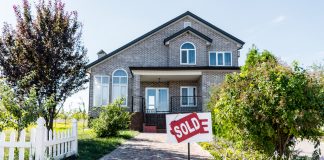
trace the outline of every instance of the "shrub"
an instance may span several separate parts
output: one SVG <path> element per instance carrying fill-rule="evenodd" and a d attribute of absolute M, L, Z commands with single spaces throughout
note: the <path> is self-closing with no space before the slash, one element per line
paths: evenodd
<path fill-rule="evenodd" d="M 94 119 L 92 123 L 92 127 L 98 138 L 99 137 L 103 137 L 116 136 L 118 133 L 118 131 L 128 129 L 131 121 L 131 114 L 125 110 L 126 109 L 121 106 L 123 101 L 123 100 L 119 99 L 121 100 L 117 100 L 113 103 L 101 108 L 100 114 L 98 118 Z"/>

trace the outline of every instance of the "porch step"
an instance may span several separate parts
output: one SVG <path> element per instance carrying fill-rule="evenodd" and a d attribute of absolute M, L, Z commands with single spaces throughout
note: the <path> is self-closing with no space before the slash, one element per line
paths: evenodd
<path fill-rule="evenodd" d="M 148 133 L 157 133 L 157 127 L 155 126 L 149 126 L 145 125 L 145 122 L 143 125 L 143 132 Z"/>
<path fill-rule="evenodd" d="M 166 133 L 166 129 L 157 129 L 157 133 Z"/>

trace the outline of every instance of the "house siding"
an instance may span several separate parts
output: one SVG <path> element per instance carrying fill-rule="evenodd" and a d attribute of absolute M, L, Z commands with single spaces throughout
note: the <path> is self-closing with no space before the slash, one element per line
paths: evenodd
<path fill-rule="evenodd" d="M 127 71 L 128 77 L 128 106 L 131 106 L 131 101 L 132 95 L 136 95 L 141 94 L 136 90 L 146 87 L 139 83 L 141 77 L 132 76 L 131 72 L 129 69 L 130 66 L 147 67 L 154 67 L 171 66 L 175 67 L 184 65 L 180 65 L 180 46 L 183 42 L 190 41 L 194 43 L 197 49 L 196 60 L 196 66 L 209 66 L 208 53 L 210 51 L 232 51 L 232 58 L 233 66 L 238 66 L 238 52 L 239 48 L 238 43 L 222 35 L 214 30 L 192 18 L 187 16 L 171 24 L 139 42 L 125 49 L 90 68 L 91 73 L 90 76 L 89 99 L 89 106 L 90 116 L 95 115 L 91 112 L 93 105 L 93 77 L 96 75 L 106 75 L 110 76 L 109 98 L 109 102 L 112 102 L 112 88 L 111 81 L 112 73 L 117 69 L 123 69 Z M 184 34 L 171 40 L 169 45 L 164 45 L 162 41 L 166 38 L 182 29 L 184 22 L 191 22 L 191 27 L 213 39 L 213 42 L 207 46 L 205 40 L 191 34 Z M 222 74 L 216 71 L 206 71 L 199 80 L 201 82 L 199 89 L 203 98 L 207 96 L 208 88 L 215 82 L 220 83 L 223 78 L 220 78 Z M 217 80 L 214 79 L 216 75 Z M 140 103 L 139 101 L 134 103 Z"/>

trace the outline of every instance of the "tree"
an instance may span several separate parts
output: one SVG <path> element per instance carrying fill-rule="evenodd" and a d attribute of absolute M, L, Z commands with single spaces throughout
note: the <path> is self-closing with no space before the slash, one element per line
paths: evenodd
<path fill-rule="evenodd" d="M 34 115 L 37 114 L 37 110 L 36 105 L 37 102 L 35 89 L 33 88 L 31 89 L 27 95 L 23 95 L 23 96 L 19 93 L 20 89 L 19 88 L 20 84 L 18 87 L 13 89 L 6 85 L 4 81 L 0 81 L 0 96 L 1 98 L 0 109 L 2 113 L 0 113 L 0 120 L 1 118 L 5 118 L 0 124 L 0 130 L 4 127 L 11 127 L 15 129 L 18 133 L 17 140 L 20 136 L 20 132 L 24 129 L 27 128 L 30 124 L 36 121 L 37 117 L 37 116 Z M 19 84 L 24 83 L 22 82 L 21 83 L 17 83 Z"/>
<path fill-rule="evenodd" d="M 84 88 L 83 84 L 89 81 L 88 80 L 85 67 L 87 63 L 86 50 L 81 42 L 82 25 L 77 18 L 77 11 L 69 12 L 65 11 L 64 3 L 59 0 L 45 4 L 44 0 L 40 0 L 35 6 L 36 16 L 31 15 L 31 6 L 27 0 L 23 0 L 22 10 L 19 6 L 14 6 L 14 10 L 17 20 L 17 24 L 15 29 L 8 24 L 4 24 L 3 33 L 0 39 L 0 65 L 3 69 L 3 75 L 7 78 L 6 82 L 11 88 L 15 88 L 19 80 L 33 72 L 33 78 L 27 83 L 22 86 L 23 95 L 33 87 L 35 87 L 38 107 L 39 111 L 38 116 L 44 117 L 47 129 L 53 129 L 53 121 L 68 96 Z"/>
<path fill-rule="evenodd" d="M 215 101 L 213 110 L 216 135 L 235 141 L 243 148 L 247 146 L 251 146 L 256 150 L 271 157 L 276 151 L 280 159 L 284 156 L 289 157 L 291 149 L 296 143 L 294 139 L 298 138 L 311 140 L 317 143 L 322 134 L 320 129 L 324 124 L 324 98 L 323 85 L 318 80 L 313 78 L 302 68 L 295 63 L 292 67 L 285 66 L 279 63 L 276 57 L 267 51 L 259 52 L 256 48 L 252 48 L 249 53 L 245 64 L 242 68 L 240 73 L 235 73 L 231 75 L 227 75 L 224 82 L 221 86 Z"/>
<path fill-rule="evenodd" d="M 61 113 L 57 116 L 62 119 L 63 119 L 65 123 L 65 128 L 67 124 L 67 120 L 70 118 L 71 114 L 70 112 L 66 112 L 65 113 L 64 108 L 62 108 Z"/>

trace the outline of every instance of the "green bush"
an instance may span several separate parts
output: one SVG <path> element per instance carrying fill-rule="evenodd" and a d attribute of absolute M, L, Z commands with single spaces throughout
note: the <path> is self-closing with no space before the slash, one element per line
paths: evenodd
<path fill-rule="evenodd" d="M 123 101 L 124 100 L 117 100 L 113 103 L 101 108 L 100 114 L 98 118 L 94 119 L 92 123 L 92 127 L 98 138 L 99 137 L 103 137 L 116 136 L 118 133 L 118 131 L 128 129 L 131 121 L 131 114 L 125 110 L 126 109 L 121 106 Z"/>

